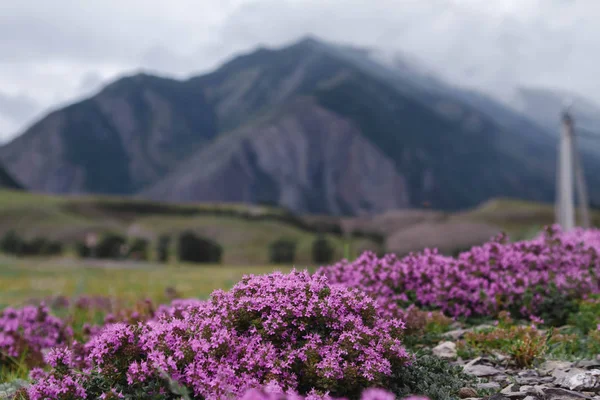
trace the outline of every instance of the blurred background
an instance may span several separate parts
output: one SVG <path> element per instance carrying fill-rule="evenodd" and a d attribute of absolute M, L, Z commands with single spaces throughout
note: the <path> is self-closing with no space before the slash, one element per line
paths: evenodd
<path fill-rule="evenodd" d="M 36 295 L 62 293 L 133 294 L 175 287 L 186 295 L 208 294 L 213 288 L 229 286 L 245 273 L 316 267 L 355 257 L 366 250 L 403 255 L 430 247 L 452 256 L 505 231 L 514 241 L 534 237 L 542 227 L 573 215 L 575 205 L 582 205 L 574 224 L 597 225 L 600 221 L 600 126 L 600 80 L 596 79 L 600 44 L 600 3 L 594 0 L 288 0 L 172 1 L 143 0 L 90 2 L 25 0 L 1 5 L 0 28 L 0 307 Z"/>

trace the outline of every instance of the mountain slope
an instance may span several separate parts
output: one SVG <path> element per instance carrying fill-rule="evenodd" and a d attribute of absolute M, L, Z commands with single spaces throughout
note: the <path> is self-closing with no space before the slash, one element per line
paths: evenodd
<path fill-rule="evenodd" d="M 581 96 L 563 91 L 543 88 L 527 87 L 523 87 L 518 90 L 515 98 L 515 107 L 522 112 L 529 116 L 543 126 L 547 127 L 552 133 L 556 134 L 559 130 L 561 115 L 567 102 L 572 102 L 571 112 L 579 125 L 596 129 L 600 126 L 600 106 Z"/>
<path fill-rule="evenodd" d="M 364 211 L 373 212 L 409 206 L 405 179 L 396 170 L 394 163 L 363 137 L 357 127 L 319 106 L 311 99 L 299 99 L 271 115 L 219 138 L 214 143 L 198 152 L 175 171 L 142 195 L 148 198 L 181 201 L 220 201 L 258 203 L 265 202 L 278 204 L 298 212 L 345 214 Z"/>
<path fill-rule="evenodd" d="M 35 190 L 58 193 L 97 193 L 130 194 L 161 177 L 183 158 L 216 135 L 216 122 L 211 108 L 206 103 L 201 92 L 194 91 L 187 85 L 179 81 L 140 74 L 135 76 L 123 78 L 109 85 L 97 95 L 54 112 L 36 123 L 19 137 L 0 149 L 0 159 L 15 176 L 28 187 Z"/>
<path fill-rule="evenodd" d="M 23 189 L 22 185 L 15 180 L 7 171 L 3 166 L 0 166 L 0 189 Z"/>

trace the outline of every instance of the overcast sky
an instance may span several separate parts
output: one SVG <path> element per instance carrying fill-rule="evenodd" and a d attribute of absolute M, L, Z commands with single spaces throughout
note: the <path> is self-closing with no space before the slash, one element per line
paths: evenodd
<path fill-rule="evenodd" d="M 600 103 L 600 0 L 169 0 L 0 0 L 0 141 L 13 136 L 49 110 L 88 95 L 115 77 L 142 69 L 182 77 L 212 69 L 235 53 L 248 50 L 258 45 L 278 46 L 310 33 L 332 41 L 377 47 L 389 51 L 408 52 L 431 66 L 452 82 L 479 87 L 499 95 L 506 95 L 506 89 L 519 85 L 541 85 L 573 90 Z"/>

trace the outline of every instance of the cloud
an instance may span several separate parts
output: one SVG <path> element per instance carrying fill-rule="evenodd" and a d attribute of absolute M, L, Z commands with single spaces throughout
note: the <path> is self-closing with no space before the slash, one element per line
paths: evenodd
<path fill-rule="evenodd" d="M 600 102 L 600 81 L 596 79 L 596 69 L 600 62 L 600 24 L 600 2 L 593 0 L 223 0 L 177 0 L 166 2 L 158 0 L 98 1 L 55 0 L 48 2 L 21 0 L 7 3 L 0 15 L 0 86 L 6 95 L 28 97 L 45 109 L 89 95 L 103 83 L 122 74 L 141 69 L 182 77 L 212 69 L 231 55 L 260 45 L 279 46 L 309 33 L 334 41 L 381 48 L 389 52 L 402 51 L 416 56 L 451 81 L 488 90 L 509 99 L 514 85 L 542 85 L 573 90 Z M 32 120 L 26 114 L 16 113 L 9 119 L 22 128 Z"/>

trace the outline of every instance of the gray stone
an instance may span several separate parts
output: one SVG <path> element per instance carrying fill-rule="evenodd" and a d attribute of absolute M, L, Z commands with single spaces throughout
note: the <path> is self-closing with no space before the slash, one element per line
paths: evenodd
<path fill-rule="evenodd" d="M 457 357 L 457 353 L 456 344 L 453 342 L 448 341 L 440 344 L 432 349 L 433 354 L 438 357 L 445 359 L 454 359 Z"/>
<path fill-rule="evenodd" d="M 466 332 L 470 331 L 466 329 L 457 329 L 455 330 L 449 331 L 444 333 L 443 336 L 446 337 L 450 338 L 456 341 L 462 338 Z"/>
<path fill-rule="evenodd" d="M 27 381 L 23 380 L 16 380 L 11 382 L 5 383 L 0 383 L 0 400 L 12 400 L 13 397 L 17 390 L 27 386 Z"/>
<path fill-rule="evenodd" d="M 600 367 L 600 360 L 581 360 L 576 363 L 577 367 L 581 368 L 592 369 Z"/>
<path fill-rule="evenodd" d="M 552 361 L 546 361 L 538 368 L 539 372 L 543 375 L 551 375 L 554 371 L 558 370 L 562 371 L 570 369 L 573 365 L 573 363 L 566 361 L 556 361 L 550 360 Z"/>
<path fill-rule="evenodd" d="M 499 393 L 496 393 L 486 398 L 486 400 L 506 400 L 509 398 Z"/>
<path fill-rule="evenodd" d="M 487 382 L 483 383 L 480 383 L 476 384 L 476 388 L 478 389 L 487 390 L 496 390 L 501 388 L 500 384 L 496 382 Z"/>
<path fill-rule="evenodd" d="M 545 398 L 548 400 L 573 400 L 588 399 L 592 398 L 583 394 L 573 391 L 560 388 L 545 388 L 544 391 Z"/>
<path fill-rule="evenodd" d="M 600 369 L 585 370 L 576 368 L 573 368 L 563 375 L 558 373 L 555 382 L 556 385 L 567 388 L 571 390 L 582 391 L 600 392 Z"/>
<path fill-rule="evenodd" d="M 493 367 L 485 365 L 472 365 L 468 364 L 463 367 L 464 372 L 478 377 L 491 376 L 497 375 L 501 373 L 501 371 Z"/>
<path fill-rule="evenodd" d="M 527 395 L 526 393 L 522 392 L 510 392 L 502 394 L 510 399 L 519 400 L 524 399 Z"/>
<path fill-rule="evenodd" d="M 501 390 L 500 393 L 505 394 L 505 395 L 509 393 L 516 392 L 518 392 L 520 388 L 518 384 L 510 384 Z"/>
<path fill-rule="evenodd" d="M 525 370 L 519 371 L 517 375 L 520 377 L 527 378 L 536 377 L 540 376 L 538 372 L 534 370 L 528 369 L 529 370 Z"/>
<path fill-rule="evenodd" d="M 526 385 L 534 385 L 542 383 L 553 383 L 555 379 L 554 377 L 550 376 L 543 376 L 541 377 L 517 377 L 516 380 L 519 384 Z"/>

